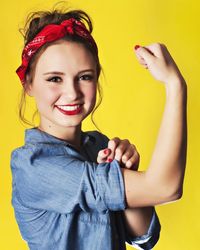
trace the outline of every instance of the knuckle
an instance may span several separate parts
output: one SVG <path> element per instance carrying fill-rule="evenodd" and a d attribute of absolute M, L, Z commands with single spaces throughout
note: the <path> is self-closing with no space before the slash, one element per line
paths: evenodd
<path fill-rule="evenodd" d="M 131 153 L 134 154 L 137 152 L 137 151 L 135 147 L 131 146 L 129 147 L 129 151 L 133 152 Z"/>
<path fill-rule="evenodd" d="M 153 48 L 157 48 L 159 44 L 155 42 L 155 43 L 150 44 L 149 47 Z"/>
<path fill-rule="evenodd" d="M 121 155 L 122 153 L 122 149 L 118 147 L 115 152 L 117 155 Z"/>
<path fill-rule="evenodd" d="M 110 141 L 109 139 L 108 146 L 109 147 L 114 147 L 116 143 L 112 138 Z"/>
<path fill-rule="evenodd" d="M 134 144 L 130 144 L 130 146 L 136 150 L 136 146 Z"/>
<path fill-rule="evenodd" d="M 134 153 L 130 158 L 129 160 L 133 161 L 133 159 L 134 161 L 136 157 Z"/>
<path fill-rule="evenodd" d="M 137 160 L 137 159 L 134 154 L 129 160 L 132 162 L 138 161 Z"/>
<path fill-rule="evenodd" d="M 137 150 L 135 150 L 134 153 L 138 158 L 139 154 Z"/>
<path fill-rule="evenodd" d="M 162 47 L 166 49 L 167 48 L 165 44 L 161 43 L 161 47 Z"/>
<path fill-rule="evenodd" d="M 157 42 L 156 44 L 155 42 L 155 46 L 158 48 L 162 47 L 161 46 L 161 43 Z"/>
<path fill-rule="evenodd" d="M 109 142 L 110 143 L 116 142 L 113 140 L 115 139 L 110 139 Z"/>
<path fill-rule="evenodd" d="M 116 137 L 112 138 L 111 140 L 109 140 L 108 144 L 112 146 L 114 146 L 118 144 L 120 140 L 118 137 Z"/>
<path fill-rule="evenodd" d="M 128 160 L 128 156 L 127 155 L 123 155 L 122 158 L 123 161 L 127 161 Z"/>
<path fill-rule="evenodd" d="M 132 165 L 132 163 L 129 159 L 126 163 L 126 167 L 130 168 Z"/>
<path fill-rule="evenodd" d="M 162 50 L 162 46 L 161 43 L 154 43 L 153 46 L 154 47 L 156 51 L 161 51 Z"/>
<path fill-rule="evenodd" d="M 120 141 L 120 138 L 119 137 L 115 137 L 111 140 L 114 140 L 116 142 Z"/>
<path fill-rule="evenodd" d="M 127 139 L 126 139 L 122 140 L 122 141 L 128 144 L 130 144 L 130 141 Z"/>

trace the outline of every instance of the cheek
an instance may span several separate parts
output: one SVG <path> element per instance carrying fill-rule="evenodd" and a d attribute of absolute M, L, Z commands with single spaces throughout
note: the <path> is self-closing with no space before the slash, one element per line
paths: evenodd
<path fill-rule="evenodd" d="M 85 91 L 85 95 L 88 101 L 93 101 L 93 103 L 96 99 L 96 95 L 97 87 L 96 85 L 91 85 L 89 89 L 88 87 Z"/>
<path fill-rule="evenodd" d="M 51 89 L 40 89 L 37 94 L 36 99 L 37 105 L 38 103 L 38 109 L 39 107 L 41 108 L 49 106 L 49 107 L 54 105 L 56 101 L 59 97 L 58 93 L 55 90 Z"/>

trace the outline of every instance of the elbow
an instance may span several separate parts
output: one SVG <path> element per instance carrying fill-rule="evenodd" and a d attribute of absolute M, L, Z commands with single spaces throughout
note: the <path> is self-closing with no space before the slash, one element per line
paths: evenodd
<path fill-rule="evenodd" d="M 183 193 L 182 190 L 179 190 L 175 192 L 170 196 L 170 201 L 176 201 L 182 198 Z"/>
<path fill-rule="evenodd" d="M 159 188 L 158 188 L 161 198 L 164 201 L 161 203 L 173 202 L 178 200 L 182 198 L 183 194 L 183 178 L 171 178 L 171 180 L 164 181 L 163 179 L 158 185 L 157 183 L 157 187 L 161 187 Z"/>
<path fill-rule="evenodd" d="M 169 202 L 173 202 L 178 200 L 182 198 L 183 194 L 183 190 L 182 185 L 181 187 L 174 189 L 171 190 L 167 192 L 164 192 L 164 203 Z"/>

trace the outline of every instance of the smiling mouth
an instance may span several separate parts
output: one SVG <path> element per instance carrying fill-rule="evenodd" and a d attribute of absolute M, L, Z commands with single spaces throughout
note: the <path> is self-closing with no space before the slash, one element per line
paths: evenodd
<path fill-rule="evenodd" d="M 61 109 L 67 111 L 71 111 L 76 110 L 82 105 L 76 105 L 64 106 L 58 105 L 57 107 Z"/>
<path fill-rule="evenodd" d="M 82 109 L 82 105 L 78 104 L 80 105 L 57 105 L 56 108 L 62 113 L 66 115 L 75 115 L 81 113 Z"/>

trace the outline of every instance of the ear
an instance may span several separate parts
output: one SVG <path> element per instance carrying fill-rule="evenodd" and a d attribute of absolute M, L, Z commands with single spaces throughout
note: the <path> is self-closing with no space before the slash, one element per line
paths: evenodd
<path fill-rule="evenodd" d="M 33 97 L 33 92 L 32 85 L 29 83 L 25 83 L 24 85 L 24 89 L 27 95 L 30 95 L 28 96 Z"/>

